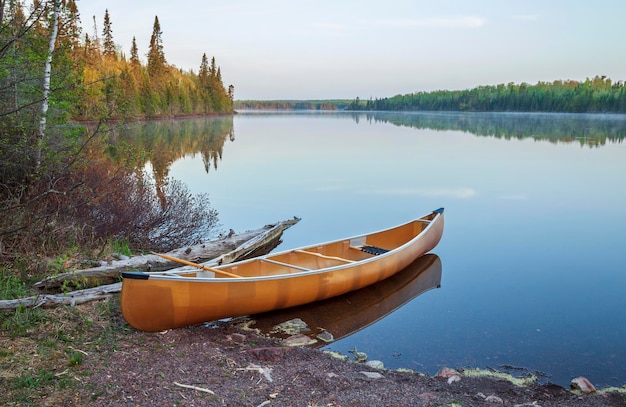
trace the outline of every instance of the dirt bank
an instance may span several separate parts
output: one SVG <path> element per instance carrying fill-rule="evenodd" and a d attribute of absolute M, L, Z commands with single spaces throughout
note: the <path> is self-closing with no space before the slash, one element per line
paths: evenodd
<path fill-rule="evenodd" d="M 577 395 L 559 386 L 549 384 L 520 387 L 505 380 L 465 377 L 450 383 L 446 378 L 434 378 L 419 374 L 374 369 L 353 361 L 340 360 L 318 350 L 296 347 L 282 347 L 275 341 L 229 327 L 215 328 L 198 327 L 153 334 L 133 332 L 119 345 L 119 349 L 91 356 L 86 361 L 86 367 L 93 373 L 85 381 L 84 391 L 79 399 L 95 406 L 137 405 L 236 406 L 469 406 L 481 405 L 602 406 L 626 406 L 626 395 L 618 393 L 587 395 Z"/>

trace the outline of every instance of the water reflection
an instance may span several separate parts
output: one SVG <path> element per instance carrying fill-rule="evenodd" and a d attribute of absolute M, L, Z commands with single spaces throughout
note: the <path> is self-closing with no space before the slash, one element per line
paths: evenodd
<path fill-rule="evenodd" d="M 150 162 L 152 166 L 155 180 L 159 183 L 169 175 L 169 169 L 174 162 L 181 158 L 198 154 L 202 157 L 205 172 L 209 173 L 211 166 L 216 170 L 222 158 L 225 140 L 235 141 L 233 116 L 220 116 L 186 119 L 164 120 L 140 122 L 112 128 L 109 134 L 109 154 L 113 157 L 127 155 L 129 150 L 143 153 L 137 164 L 141 167 Z"/>
<path fill-rule="evenodd" d="M 259 117 L 306 115 L 331 116 L 338 118 L 350 118 L 358 124 L 362 122 L 387 123 L 398 126 L 441 131 L 455 130 L 470 133 L 476 136 L 510 139 L 520 139 L 531 138 L 537 140 L 544 140 L 554 143 L 578 143 L 582 146 L 597 147 L 602 146 L 609 142 L 622 142 L 626 136 L 626 115 L 618 114 L 573 114 L 551 113 L 508 113 L 504 112 L 490 113 L 460 112 L 311 112 L 307 111 L 295 112 L 241 111 L 245 115 L 252 115 Z"/>
<path fill-rule="evenodd" d="M 529 138 L 557 143 L 578 143 L 582 146 L 599 147 L 609 142 L 621 143 L 626 136 L 626 115 L 558 114 L 512 113 L 470 113 L 372 112 L 243 112 L 240 117 L 251 115 L 255 117 L 300 116 L 322 116 L 354 121 L 358 124 L 362 122 L 388 123 L 397 126 L 442 131 L 453 130 L 467 132 L 477 136 L 510 139 L 520 139 Z M 112 128 L 109 132 L 109 155 L 114 158 L 127 159 L 129 149 L 141 153 L 136 164 L 142 168 L 147 162 L 151 163 L 155 179 L 158 183 L 168 176 L 171 165 L 181 158 L 200 154 L 207 174 L 212 167 L 215 171 L 222 159 L 225 141 L 235 141 L 233 116 L 220 116 L 185 119 L 180 119 L 140 122 Z"/>
<path fill-rule="evenodd" d="M 250 327 L 258 329 L 263 333 L 275 337 L 286 338 L 289 334 L 273 332 L 275 326 L 298 317 L 305 322 L 310 330 L 302 333 L 317 341 L 312 347 L 320 347 L 326 345 L 324 341 L 317 339 L 317 335 L 324 331 L 331 333 L 335 341 L 348 336 L 376 322 L 425 292 L 441 286 L 442 266 L 440 258 L 434 254 L 427 254 L 415 260 L 412 264 L 393 276 L 378 283 L 341 296 L 318 302 L 297 307 L 254 315 L 250 318 L 255 322 Z"/>
<path fill-rule="evenodd" d="M 576 142 L 583 146 L 598 147 L 610 142 L 622 142 L 626 136 L 626 115 L 590 114 L 548 114 L 526 113 L 431 113 L 352 113 L 353 119 L 357 122 L 364 119 L 370 122 L 383 122 L 401 126 L 419 129 L 428 129 L 444 131 L 453 130 L 468 132 L 474 135 L 507 139 L 518 139 L 531 138 L 537 140 L 545 140 L 553 143 L 560 142 Z"/>

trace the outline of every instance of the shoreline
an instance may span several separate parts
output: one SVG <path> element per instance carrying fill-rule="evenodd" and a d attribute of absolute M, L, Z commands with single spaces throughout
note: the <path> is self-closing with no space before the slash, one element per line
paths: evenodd
<path fill-rule="evenodd" d="M 227 406 L 399 406 L 467 406 L 493 404 L 589 407 L 626 406 L 626 388 L 615 391 L 600 390 L 593 394 L 576 394 L 558 385 L 532 383 L 522 387 L 502 378 L 449 372 L 433 377 L 421 373 L 373 368 L 361 363 L 333 357 L 323 350 L 283 345 L 283 341 L 258 335 L 231 324 L 203 325 L 152 333 L 133 330 L 122 318 L 117 295 L 107 299 L 70 307 L 32 310 L 32 321 L 16 330 L 9 330 L 15 316 L 4 315 L 0 347 L 4 351 L 0 360 L 0 382 L 7 391 L 0 394 L 0 405 L 26 404 L 78 406 L 145 405 Z"/>

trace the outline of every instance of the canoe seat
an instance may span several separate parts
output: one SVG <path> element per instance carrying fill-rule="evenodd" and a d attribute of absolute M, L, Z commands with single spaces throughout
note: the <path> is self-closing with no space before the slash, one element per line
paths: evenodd
<path fill-rule="evenodd" d="M 389 250 L 374 246 L 363 246 L 359 249 L 364 252 L 374 255 L 378 255 L 383 254 L 389 251 Z"/>

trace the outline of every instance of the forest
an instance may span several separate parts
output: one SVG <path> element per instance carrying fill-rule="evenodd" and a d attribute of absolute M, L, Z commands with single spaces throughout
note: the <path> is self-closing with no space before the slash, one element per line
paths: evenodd
<path fill-rule="evenodd" d="M 102 255 L 104 248 L 120 243 L 137 250 L 160 250 L 197 241 L 217 228 L 217 214 L 206 197 L 191 195 L 186 186 L 164 177 L 156 185 L 150 174 L 144 174 L 142 168 L 150 152 L 140 146 L 126 145 L 115 138 L 115 129 L 126 122 L 141 119 L 233 114 L 234 86 L 224 87 L 220 66 L 205 53 L 198 56 L 198 71 L 184 70 L 167 63 L 160 20 L 155 16 L 150 41 L 142 52 L 134 37 L 128 55 L 114 40 L 114 24 L 107 9 L 99 22 L 94 19 L 92 32 L 84 33 L 76 0 L 35 0 L 31 2 L 0 0 L 0 281 L 7 270 L 36 267 L 45 272 L 48 266 L 40 267 L 34 259 L 50 256 L 66 260 L 79 250 L 95 250 Z"/>
<path fill-rule="evenodd" d="M 626 89 L 623 81 L 614 82 L 605 76 L 597 76 L 583 81 L 567 80 L 556 80 L 552 82 L 540 82 L 535 85 L 525 83 L 517 84 L 511 83 L 492 86 L 481 86 L 465 90 L 441 90 L 430 92 L 419 92 L 378 99 L 362 100 L 358 97 L 347 106 L 346 110 L 393 111 L 456 111 L 479 112 L 546 112 L 569 113 L 626 113 Z"/>
<path fill-rule="evenodd" d="M 352 101 L 346 100 L 234 100 L 234 108 L 244 110 L 342 110 Z"/>

